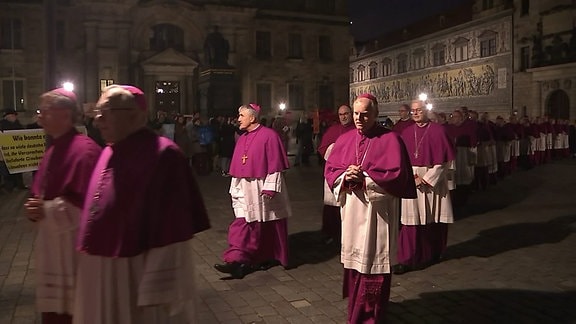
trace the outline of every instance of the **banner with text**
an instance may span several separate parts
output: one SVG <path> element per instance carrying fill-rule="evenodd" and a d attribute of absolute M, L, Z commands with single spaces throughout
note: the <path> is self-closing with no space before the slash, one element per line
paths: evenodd
<path fill-rule="evenodd" d="M 9 172 L 12 174 L 33 171 L 37 170 L 39 163 L 43 156 L 45 151 L 46 136 L 43 129 L 25 129 L 21 130 L 13 130 L 0 132 L 0 158 L 5 162 Z M 80 133 L 87 134 L 87 130 L 85 126 L 77 126 L 76 128 Z"/>
<path fill-rule="evenodd" d="M 45 135 L 43 129 L 27 129 L 23 130 L 13 130 L 0 133 L 0 149 L 2 157 L 10 173 L 12 174 L 37 170 L 40 161 L 45 151 Z"/>

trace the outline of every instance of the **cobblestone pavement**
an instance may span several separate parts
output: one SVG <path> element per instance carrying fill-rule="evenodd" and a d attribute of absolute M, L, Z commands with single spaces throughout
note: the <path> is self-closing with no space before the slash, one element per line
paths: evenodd
<path fill-rule="evenodd" d="M 531 170 L 520 171 L 483 192 L 474 193 L 465 207 L 459 211 L 459 219 L 450 228 L 448 249 L 443 261 L 424 270 L 393 277 L 389 323 L 576 323 L 576 159 L 551 163 Z M 201 323 L 345 323 L 347 301 L 341 298 L 341 268 L 337 247 L 322 244 L 319 233 L 322 203 L 322 169 L 317 166 L 292 168 L 286 174 L 294 215 L 289 222 L 292 266 L 287 270 L 280 267 L 251 274 L 241 280 L 223 280 L 222 275 L 213 269 L 226 245 L 227 227 L 233 216 L 227 191 L 229 180 L 216 174 L 199 177 L 212 222 L 212 229 L 196 236 L 195 245 Z M 34 226 L 21 216 L 21 207 L 27 193 L 22 191 L 0 195 L 0 323 L 39 323 L 34 307 L 34 282 L 32 253 L 35 235 Z"/>

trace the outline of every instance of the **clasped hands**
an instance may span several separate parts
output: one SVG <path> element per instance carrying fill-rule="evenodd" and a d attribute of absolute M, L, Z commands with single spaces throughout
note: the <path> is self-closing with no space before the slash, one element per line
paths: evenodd
<path fill-rule="evenodd" d="M 28 198 L 28 199 L 24 205 L 25 209 L 25 215 L 30 221 L 35 222 L 44 218 L 43 200 L 38 198 L 32 197 L 33 198 Z"/>
<path fill-rule="evenodd" d="M 262 194 L 260 195 L 264 198 L 271 199 L 276 195 L 276 192 L 271 190 L 262 190 Z"/>
<path fill-rule="evenodd" d="M 361 166 L 355 165 L 349 165 L 345 172 L 344 179 L 344 180 L 348 185 L 347 184 L 348 189 L 354 190 L 362 186 L 363 186 L 365 176 L 361 168 Z"/>
<path fill-rule="evenodd" d="M 416 187 L 416 188 L 422 191 L 427 191 L 427 190 L 430 185 L 420 177 L 417 175 L 414 176 Z"/>

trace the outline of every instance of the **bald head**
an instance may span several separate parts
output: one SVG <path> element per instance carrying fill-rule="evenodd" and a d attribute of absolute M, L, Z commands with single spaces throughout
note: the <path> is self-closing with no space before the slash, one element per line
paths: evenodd
<path fill-rule="evenodd" d="M 125 138 L 131 134 L 146 126 L 147 120 L 147 114 L 143 97 L 143 93 L 139 92 L 134 93 L 131 89 L 123 86 L 113 85 L 105 89 L 97 103 L 95 111 L 96 113 L 96 125 L 100 130 L 103 138 L 109 143 L 115 143 Z"/>
<path fill-rule="evenodd" d="M 365 133 L 375 126 L 377 119 L 378 115 L 378 111 L 377 102 L 369 98 L 363 97 L 359 97 L 354 101 L 353 108 L 353 119 L 356 127 L 361 133 Z"/>
<path fill-rule="evenodd" d="M 342 126 L 346 126 L 352 122 L 352 109 L 350 106 L 346 105 L 341 105 L 338 110 L 338 114 L 339 120 Z"/>

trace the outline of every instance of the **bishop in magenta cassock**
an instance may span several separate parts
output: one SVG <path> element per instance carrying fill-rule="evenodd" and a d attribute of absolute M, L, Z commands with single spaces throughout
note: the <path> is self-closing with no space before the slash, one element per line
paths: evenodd
<path fill-rule="evenodd" d="M 41 315 L 43 324 L 61 324 L 72 323 L 77 256 L 74 246 L 82 207 L 92 171 L 101 152 L 101 148 L 93 140 L 77 131 L 74 126 L 79 114 L 76 97 L 73 92 L 60 88 L 45 93 L 41 96 L 38 120 L 44 129 L 45 134 L 53 140 L 41 160 L 38 171 L 35 175 L 31 191 L 32 197 L 27 200 L 25 207 L 28 218 L 37 224 L 37 238 L 35 246 L 35 256 L 36 306 Z"/>
<path fill-rule="evenodd" d="M 401 208 L 401 226 L 398 244 L 398 264 L 394 266 L 394 273 L 399 274 L 412 270 L 421 269 L 438 261 L 446 248 L 448 224 L 453 222 L 454 218 L 450 196 L 450 191 L 454 186 L 452 179 L 455 165 L 455 156 L 454 147 L 445 127 L 430 121 L 427 116 L 428 112 L 422 100 L 414 100 L 411 105 L 412 117 L 415 123 L 402 131 L 401 135 L 409 153 L 417 191 L 417 199 L 402 199 Z"/>
<path fill-rule="evenodd" d="M 194 234 L 210 228 L 204 203 L 187 158 L 174 142 L 146 128 L 147 110 L 144 93 L 134 86 L 112 85 L 104 90 L 96 106 L 96 124 L 108 145 L 103 151 L 92 174 L 80 223 L 76 250 L 80 251 L 74 312 L 74 324 L 119 324 L 128 323 L 151 324 L 174 323 L 195 323 L 196 319 L 193 247 L 191 240 Z"/>
<path fill-rule="evenodd" d="M 399 134 L 401 134 L 403 130 L 405 128 L 414 124 L 414 122 L 410 114 L 410 106 L 406 104 L 402 104 L 399 109 L 400 118 L 394 125 L 392 129 L 393 130 Z"/>
<path fill-rule="evenodd" d="M 213 265 L 217 270 L 238 279 L 255 270 L 265 270 L 279 263 L 286 267 L 288 263 L 288 242 L 287 219 L 291 214 L 291 209 L 283 173 L 289 166 L 284 147 L 279 136 L 274 130 L 259 124 L 258 114 L 261 109 L 257 104 L 242 105 L 238 111 L 239 128 L 247 131 L 238 138 L 232 159 L 230 168 L 231 182 L 229 192 L 232 199 L 232 207 L 236 218 L 229 227 L 228 238 L 228 247 L 223 254 L 224 263 Z"/>
<path fill-rule="evenodd" d="M 338 138 L 326 163 L 325 177 L 341 207 L 342 223 L 342 236 L 341 261 L 344 266 L 344 297 L 349 297 L 348 308 L 348 323 L 379 323 L 384 321 L 390 293 L 391 275 L 391 267 L 395 262 L 400 198 L 416 198 L 415 184 L 408 154 L 404 145 L 398 134 L 377 124 L 378 108 L 376 98 L 369 94 L 363 94 L 356 99 L 353 106 L 354 121 L 357 131 L 347 132 Z"/>
<path fill-rule="evenodd" d="M 469 197 L 470 187 L 474 179 L 474 171 L 477 160 L 477 123 L 469 119 L 465 119 L 462 110 L 455 110 L 452 114 L 451 122 L 447 128 L 451 141 L 455 146 L 455 162 L 456 164 L 454 176 L 456 188 L 452 192 L 452 201 L 454 205 L 459 207 L 464 205 Z"/>
<path fill-rule="evenodd" d="M 341 242 L 341 226 L 340 207 L 326 181 L 324 181 L 324 203 L 322 215 L 322 226 L 321 231 L 326 237 L 328 242 Z M 318 151 L 325 160 L 327 160 L 332 150 L 334 144 L 338 137 L 347 132 L 355 129 L 355 128 L 352 118 L 352 110 L 350 106 L 346 105 L 343 105 L 338 108 L 339 123 L 331 126 L 323 136 L 320 144 L 318 148 Z"/>

